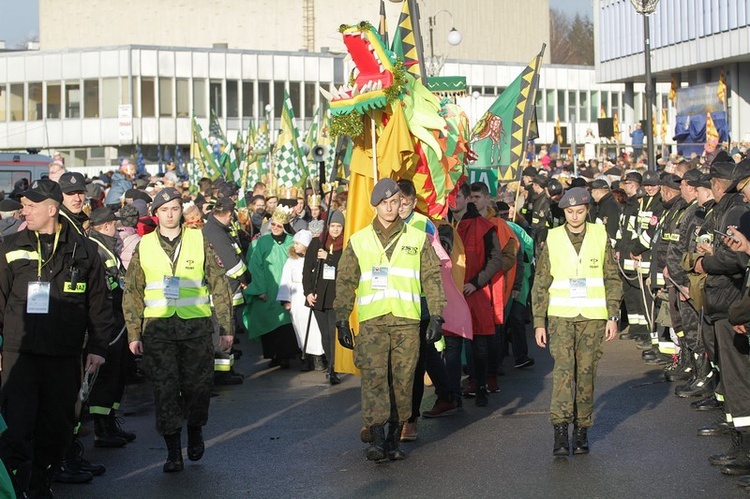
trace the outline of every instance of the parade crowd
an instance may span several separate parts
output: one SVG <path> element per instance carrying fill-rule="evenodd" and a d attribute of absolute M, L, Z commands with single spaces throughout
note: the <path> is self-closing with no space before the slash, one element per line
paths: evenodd
<path fill-rule="evenodd" d="M 153 386 L 156 427 L 168 450 L 164 473 L 184 469 L 182 432 L 186 425 L 188 460 L 200 460 L 205 450 L 203 439 L 213 385 L 243 385 L 244 377 L 233 368 L 244 338 L 259 338 L 270 369 L 317 371 L 333 386 L 341 382 L 341 354 L 349 348 L 361 377 L 362 441 L 368 444 L 365 458 L 378 463 L 406 458 L 401 443 L 418 439 L 418 419 L 452 416 L 470 399 L 480 408 L 490 405 L 509 355 L 516 370 L 533 367 L 526 338 L 530 327 L 537 346 L 548 349 L 554 361 L 550 422 L 554 429 L 553 455 L 588 454 L 588 430 L 593 426 L 594 378 L 605 340 L 631 340 L 647 364 L 659 366 L 679 397 L 691 400 L 691 409 L 717 412 L 717 421 L 697 430 L 701 436 L 731 436 L 727 451 L 707 458 L 725 474 L 741 476 L 740 485 L 750 487 L 750 346 L 745 325 L 750 322 L 750 284 L 747 270 L 750 257 L 750 163 L 743 145 L 725 145 L 727 151 L 704 156 L 663 155 L 655 165 L 646 165 L 642 156 L 593 159 L 576 165 L 543 149 L 524 165 L 520 181 L 499 183 L 496 197 L 485 183 L 461 182 L 452 194 L 446 219 L 431 219 L 417 211 L 419 195 L 410 179 L 380 179 L 368 195 L 375 219 L 343 242 L 347 218 L 347 183 L 323 184 L 322 189 L 280 188 L 260 182 L 243 194 L 233 181 L 203 179 L 193 187 L 170 164 L 162 175 L 137 174 L 135 165 L 124 159 L 118 170 L 92 178 L 67 170 L 60 156 L 52 160 L 47 177 L 31 182 L 22 178 L 0 203 L 0 325 L 2 344 L 0 411 L 7 426 L 0 440 L 0 456 L 8 472 L 0 485 L 20 497 L 53 497 L 51 482 L 86 483 L 107 470 L 85 458 L 82 429 L 93 426 L 93 446 L 118 448 L 136 439 L 118 414 L 127 383 L 143 378 Z M 434 387 L 436 399 L 430 411 L 420 409 L 427 385 Z"/>

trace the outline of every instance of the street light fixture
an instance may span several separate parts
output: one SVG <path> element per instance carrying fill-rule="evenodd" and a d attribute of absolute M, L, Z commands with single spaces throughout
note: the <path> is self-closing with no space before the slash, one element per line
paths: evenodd
<path fill-rule="evenodd" d="M 445 62 L 446 56 L 443 55 L 435 56 L 434 52 L 433 31 L 436 21 L 436 17 L 438 14 L 445 13 L 449 15 L 451 19 L 451 24 L 455 25 L 452 14 L 448 11 L 444 9 L 437 12 L 432 16 L 428 17 L 430 48 L 430 57 L 426 67 L 428 76 L 438 76 Z M 462 40 L 462 34 L 454 27 L 452 27 L 447 36 L 447 41 L 452 47 L 460 44 Z"/>
<path fill-rule="evenodd" d="M 651 58 L 650 29 L 649 16 L 654 13 L 660 0 L 631 0 L 632 5 L 639 14 L 643 15 L 644 23 L 644 48 L 645 70 L 646 118 L 646 127 L 648 158 L 648 168 L 653 171 L 656 171 L 655 151 L 653 124 L 654 91 L 651 73 Z"/>

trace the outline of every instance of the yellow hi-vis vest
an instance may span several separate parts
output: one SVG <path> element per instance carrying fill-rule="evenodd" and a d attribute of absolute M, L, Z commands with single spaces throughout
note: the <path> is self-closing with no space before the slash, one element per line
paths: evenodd
<path fill-rule="evenodd" d="M 580 315 L 589 319 L 607 319 L 608 315 L 604 282 L 603 268 L 606 249 L 607 235 L 604 225 L 587 223 L 585 236 L 578 254 L 571 242 L 564 226 L 552 229 L 548 232 L 547 245 L 550 250 L 550 269 L 553 279 L 549 292 L 548 316 L 555 317 L 574 318 Z M 572 280 L 577 280 L 576 286 L 585 283 L 585 298 L 577 296 L 582 290 L 581 286 L 574 293 Z"/>
<path fill-rule="evenodd" d="M 176 264 L 173 272 L 173 263 L 160 245 L 158 229 L 142 237 L 139 247 L 140 262 L 145 275 L 146 285 L 144 296 L 145 307 L 144 318 L 162 318 L 171 317 L 176 313 L 180 318 L 187 319 L 206 317 L 211 317 L 211 309 L 209 301 L 209 292 L 205 283 L 204 268 L 204 245 L 202 231 L 195 229 L 183 229 L 179 245 Z M 164 296 L 165 276 L 179 277 L 179 299 L 169 299 Z"/>
<path fill-rule="evenodd" d="M 390 260 L 386 257 L 386 252 L 371 224 L 353 235 L 349 242 L 358 259 L 361 274 L 357 294 L 358 317 L 361 322 L 390 313 L 397 317 L 420 320 L 421 306 L 420 302 L 421 288 L 420 270 L 421 266 L 421 252 L 426 240 L 426 233 L 404 223 L 402 234 L 392 243 L 395 245 Z M 387 289 L 372 289 L 373 268 L 387 267 Z"/>

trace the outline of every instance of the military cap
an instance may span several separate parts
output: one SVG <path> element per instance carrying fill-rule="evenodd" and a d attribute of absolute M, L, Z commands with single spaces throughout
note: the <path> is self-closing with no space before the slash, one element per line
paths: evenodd
<path fill-rule="evenodd" d="M 735 180 L 736 166 L 734 162 L 725 161 L 723 162 L 715 162 L 711 164 L 710 171 L 711 177 L 716 179 Z"/>
<path fill-rule="evenodd" d="M 571 180 L 570 185 L 571 188 L 577 187 L 581 187 L 584 188 L 587 186 L 587 182 L 584 178 L 580 177 L 576 177 Z"/>
<path fill-rule="evenodd" d="M 524 168 L 522 172 L 522 176 L 536 177 L 537 173 L 537 169 L 531 166 L 527 166 L 529 167 Z"/>
<path fill-rule="evenodd" d="M 235 208 L 235 202 L 229 197 L 221 197 L 215 202 L 214 210 L 219 209 L 217 210 L 224 211 L 233 211 Z"/>
<path fill-rule="evenodd" d="M 81 173 L 68 171 L 61 176 L 58 182 L 63 193 L 83 192 L 87 191 L 85 177 Z"/>
<path fill-rule="evenodd" d="M 579 187 L 575 187 L 570 189 L 563 195 L 558 204 L 560 208 L 572 207 L 582 205 L 588 205 L 591 200 L 591 195 L 585 188 Z"/>
<path fill-rule="evenodd" d="M 381 203 L 384 199 L 388 199 L 398 193 L 399 189 L 396 181 L 390 178 L 384 178 L 379 180 L 375 186 L 372 193 L 370 202 L 372 206 L 376 206 Z"/>
<path fill-rule="evenodd" d="M 632 171 L 625 174 L 625 176 L 620 180 L 623 182 L 635 182 L 639 184 L 643 184 L 643 176 L 639 173 L 635 171 Z M 656 183 L 650 185 L 658 185 L 658 178 Z"/>
<path fill-rule="evenodd" d="M 709 189 L 711 188 L 710 179 L 711 181 L 711 175 L 708 173 L 702 173 L 697 180 L 687 180 L 688 185 L 695 187 L 701 187 Z"/>
<path fill-rule="evenodd" d="M 676 190 L 679 190 L 682 178 L 676 175 L 672 174 L 667 174 L 663 176 L 660 184 L 661 186 Z"/>
<path fill-rule="evenodd" d="M 47 178 L 33 181 L 27 190 L 22 193 L 21 196 L 26 198 L 33 202 L 40 202 L 49 199 L 62 203 L 63 199 L 62 191 L 59 184 Z"/>
<path fill-rule="evenodd" d="M 13 199 L 7 198 L 0 201 L 0 212 L 10 212 L 22 209 L 23 205 L 19 202 Z"/>
<path fill-rule="evenodd" d="M 533 183 L 538 185 L 543 188 L 546 188 L 549 182 L 548 178 L 544 176 L 540 175 L 536 175 L 533 180 Z"/>
<path fill-rule="evenodd" d="M 181 199 L 181 194 L 176 188 L 170 187 L 162 189 L 159 193 L 155 195 L 151 208 L 152 213 L 155 213 L 158 208 L 167 203 L 175 199 Z"/>
<path fill-rule="evenodd" d="M 562 194 L 564 189 L 560 181 L 556 179 L 550 179 L 547 184 L 547 189 L 549 196 L 554 196 Z"/>
<path fill-rule="evenodd" d="M 90 218 L 90 224 L 93 226 L 97 226 L 105 223 L 114 221 L 119 219 L 115 215 L 115 214 L 110 208 L 106 207 L 101 207 L 96 209 L 91 213 Z"/>
<path fill-rule="evenodd" d="M 647 186 L 656 186 L 660 185 L 661 178 L 658 172 L 651 171 L 647 171 L 642 177 L 642 185 Z"/>
<path fill-rule="evenodd" d="M 610 189 L 610 185 L 609 184 L 606 180 L 600 178 L 592 181 L 588 186 L 592 189 L 604 189 L 608 190 Z"/>
<path fill-rule="evenodd" d="M 621 176 L 622 172 L 617 168 L 613 167 L 603 172 L 604 175 Z"/>
<path fill-rule="evenodd" d="M 152 199 L 149 194 L 142 190 L 133 188 L 126 191 L 124 195 L 125 199 L 134 199 L 132 200 L 141 199 L 147 203 L 151 203 Z"/>
<path fill-rule="evenodd" d="M 699 169 L 691 169 L 686 171 L 683 175 L 682 180 L 684 180 L 689 186 L 691 181 L 698 181 L 702 175 Z"/>

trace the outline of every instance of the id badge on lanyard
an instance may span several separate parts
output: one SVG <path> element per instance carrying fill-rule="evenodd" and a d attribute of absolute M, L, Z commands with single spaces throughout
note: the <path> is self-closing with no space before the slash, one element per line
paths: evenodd
<path fill-rule="evenodd" d="M 179 287 L 180 278 L 178 277 L 165 275 L 163 280 L 164 284 L 164 298 L 175 300 L 179 298 Z"/>
<path fill-rule="evenodd" d="M 388 266 L 380 266 L 378 267 L 372 267 L 372 275 L 371 286 L 373 290 L 383 290 L 387 289 L 388 285 Z"/>
<path fill-rule="evenodd" d="M 33 281 L 28 283 L 27 292 L 27 303 L 26 312 L 29 314 L 45 314 L 49 313 L 50 292 L 50 282 Z"/>
<path fill-rule="evenodd" d="M 587 298 L 586 279 L 579 278 L 577 279 L 569 279 L 570 287 L 570 299 L 583 299 Z"/>

